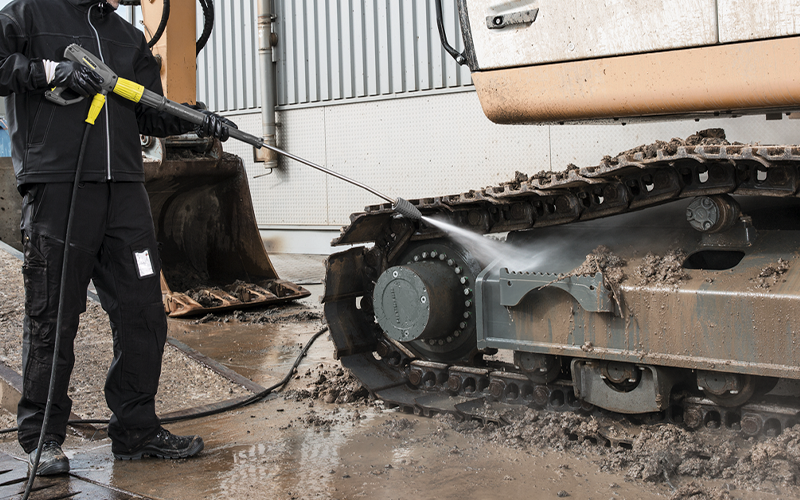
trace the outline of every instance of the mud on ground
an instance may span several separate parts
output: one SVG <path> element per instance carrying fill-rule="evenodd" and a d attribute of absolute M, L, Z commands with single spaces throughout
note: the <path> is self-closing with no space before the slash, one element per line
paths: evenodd
<path fill-rule="evenodd" d="M 463 420 L 447 414 L 434 417 L 441 425 L 439 433 L 454 432 L 471 439 L 478 446 L 488 443 L 538 456 L 553 452 L 588 458 L 600 471 L 623 474 L 626 479 L 643 487 L 648 484 L 666 485 L 672 499 L 725 499 L 748 498 L 749 492 L 760 492 L 794 498 L 800 497 L 800 424 L 775 437 L 743 438 L 738 432 L 722 429 L 706 429 L 692 431 L 671 423 L 646 424 L 646 420 L 600 412 L 590 415 L 573 412 L 547 412 L 524 407 L 496 410 L 487 405 L 487 413 L 499 413 L 508 425 L 485 424 L 477 420 Z M 308 409 L 293 424 L 328 431 L 332 425 L 359 419 L 364 407 L 380 408 L 380 402 L 371 401 L 360 383 L 343 368 L 331 369 L 321 365 L 296 376 L 307 389 L 290 391 L 285 397 L 294 401 L 305 401 Z M 398 440 L 411 432 L 422 417 L 410 417 L 398 415 L 384 422 L 378 434 Z M 339 404 L 356 412 L 326 411 L 317 407 L 320 402 Z"/>
<path fill-rule="evenodd" d="M 75 343 L 76 362 L 68 392 L 73 401 L 73 412 L 81 417 L 95 419 L 111 417 L 103 393 L 106 371 L 113 357 L 112 337 L 108 317 L 98 303 L 87 299 L 87 311 L 81 315 L 79 329 Z M 156 399 L 156 410 L 160 414 L 247 395 L 248 391 L 191 359 L 175 348 L 168 344 L 163 357 L 161 381 Z M 22 323 L 24 312 L 24 294 L 22 286 L 21 261 L 0 250 L 0 361 L 19 373 L 21 369 Z M 13 425 L 13 417 L 6 416 L 6 428 Z"/>

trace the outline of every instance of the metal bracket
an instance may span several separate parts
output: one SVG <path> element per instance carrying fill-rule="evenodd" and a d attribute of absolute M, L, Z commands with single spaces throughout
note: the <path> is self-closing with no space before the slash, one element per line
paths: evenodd
<path fill-rule="evenodd" d="M 537 17 L 539 9 L 537 8 L 531 10 L 509 13 L 510 14 L 487 16 L 486 19 L 487 28 L 492 29 L 499 29 L 511 26 L 533 23 Z"/>
<path fill-rule="evenodd" d="M 562 289 L 571 295 L 587 312 L 614 312 L 614 303 L 611 293 L 604 285 L 603 275 L 600 271 L 593 276 L 568 276 L 561 278 L 557 274 L 529 272 L 510 272 L 505 268 L 499 271 L 500 293 L 500 303 L 504 306 L 517 306 L 525 295 L 534 290 L 546 287 L 552 287 Z"/>
<path fill-rule="evenodd" d="M 700 246 L 705 247 L 724 247 L 739 248 L 752 246 L 758 235 L 757 229 L 753 226 L 751 217 L 744 215 L 739 218 L 735 225 L 726 231 L 718 233 L 703 233 L 701 239 Z"/>
<path fill-rule="evenodd" d="M 629 392 L 621 392 L 607 385 L 602 378 L 601 371 L 596 361 L 590 361 L 576 358 L 572 361 L 571 370 L 576 398 L 577 397 L 595 405 L 616 412 L 630 414 L 662 411 L 669 406 L 671 389 L 679 378 L 673 369 L 651 366 L 636 366 L 642 372 L 640 381 L 637 387 Z"/>

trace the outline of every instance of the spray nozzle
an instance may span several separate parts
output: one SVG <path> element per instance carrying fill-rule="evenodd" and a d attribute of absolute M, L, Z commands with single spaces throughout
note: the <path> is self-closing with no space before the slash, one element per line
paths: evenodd
<path fill-rule="evenodd" d="M 393 206 L 393 210 L 402 215 L 410 219 L 415 220 L 422 220 L 422 215 L 418 209 L 408 201 L 402 198 L 398 197 L 394 202 Z"/>

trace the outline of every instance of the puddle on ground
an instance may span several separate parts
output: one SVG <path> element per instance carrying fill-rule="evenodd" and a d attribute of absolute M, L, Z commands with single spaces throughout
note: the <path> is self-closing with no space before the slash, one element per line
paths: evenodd
<path fill-rule="evenodd" d="M 302 322 L 270 323 L 264 324 L 231 322 L 227 323 L 210 322 L 197 324 L 184 320 L 170 320 L 168 335 L 201 352 L 247 378 L 263 386 L 268 386 L 284 377 L 299 354 L 303 346 L 313 334 L 321 328 L 321 323 Z M 328 347 L 320 347 L 325 337 L 323 336 L 309 352 L 308 357 L 313 360 L 332 359 L 332 349 Z"/>
<path fill-rule="evenodd" d="M 666 485 L 648 486 L 624 481 L 623 476 L 599 472 L 589 459 L 554 452 L 540 455 L 504 448 L 456 433 L 434 419 L 418 418 L 376 408 L 361 408 L 360 412 L 316 403 L 312 409 L 334 417 L 338 423 L 323 430 L 303 423 L 309 409 L 306 404 L 277 399 L 225 417 L 212 417 L 203 421 L 172 426 L 173 431 L 179 433 L 198 432 L 206 438 L 206 449 L 195 459 L 171 461 L 146 460 L 127 462 L 111 460 L 109 446 L 76 452 L 72 459 L 74 469 L 79 476 L 122 489 L 166 499 L 229 498 L 438 498 L 556 498 L 568 496 L 575 498 L 655 499 L 670 495 Z"/>

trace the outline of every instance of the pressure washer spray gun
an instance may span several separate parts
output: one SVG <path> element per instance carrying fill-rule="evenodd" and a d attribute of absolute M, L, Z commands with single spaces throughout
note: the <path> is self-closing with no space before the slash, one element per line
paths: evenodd
<path fill-rule="evenodd" d="M 84 65 L 99 74 L 103 79 L 102 87 L 105 93 L 112 92 L 124 98 L 165 112 L 197 125 L 201 125 L 205 117 L 202 112 L 177 103 L 146 89 L 138 83 L 119 77 L 98 58 L 77 44 L 71 44 L 65 49 L 64 57 Z M 423 217 L 414 205 L 401 197 L 391 198 L 366 185 L 326 168 L 265 143 L 261 138 L 255 136 L 232 127 L 228 129 L 230 136 L 257 148 L 265 148 L 361 188 L 391 203 L 394 211 L 412 220 L 419 220 Z M 79 101 L 83 98 L 67 99 L 63 97 L 64 88 L 57 88 L 46 92 L 47 99 L 65 106 Z M 97 94 L 90 110 L 90 116 L 96 117 L 105 102 L 105 95 Z"/>

